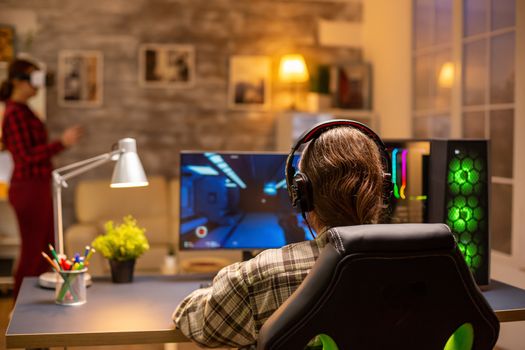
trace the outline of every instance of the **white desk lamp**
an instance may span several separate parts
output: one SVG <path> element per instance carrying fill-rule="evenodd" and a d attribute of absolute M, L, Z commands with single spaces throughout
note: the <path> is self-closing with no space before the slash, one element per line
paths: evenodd
<path fill-rule="evenodd" d="M 118 149 L 92 158 L 74 163 L 52 171 L 53 191 L 54 217 L 55 235 L 55 247 L 59 256 L 64 254 L 64 241 L 62 217 L 62 206 L 61 195 L 62 187 L 68 187 L 66 181 L 74 177 L 108 162 L 112 161 L 116 161 L 111 183 L 111 188 L 136 187 L 148 186 L 148 181 L 137 153 L 135 139 L 131 138 L 125 138 L 118 141 Z M 56 272 L 47 272 L 39 276 L 39 282 L 42 287 L 54 288 L 56 283 Z M 85 274 L 87 284 L 91 283 L 91 278 L 89 274 Z"/>

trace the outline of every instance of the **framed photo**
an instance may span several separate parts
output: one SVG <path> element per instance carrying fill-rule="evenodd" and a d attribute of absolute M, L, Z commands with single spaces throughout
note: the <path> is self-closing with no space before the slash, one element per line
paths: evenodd
<path fill-rule="evenodd" d="M 97 51 L 75 50 L 59 51 L 58 64 L 58 105 L 66 107 L 98 107 L 102 105 L 103 95 L 103 56 L 101 52 Z"/>
<path fill-rule="evenodd" d="M 233 109 L 256 109 L 265 110 L 270 107 L 271 66 L 271 59 L 267 56 L 232 56 L 230 59 L 230 69 L 228 91 L 228 106 Z"/>
<path fill-rule="evenodd" d="M 14 27 L 10 26 L 11 25 L 0 24 L 0 61 L 11 62 L 15 57 L 15 50 L 14 46 L 15 36 L 15 32 Z"/>
<path fill-rule="evenodd" d="M 139 49 L 139 85 L 144 87 L 163 88 L 185 88 L 193 86 L 195 77 L 195 48 L 191 45 L 165 44 L 142 44 Z"/>
<path fill-rule="evenodd" d="M 9 63 L 4 61 L 0 61 L 0 83 L 8 79 L 8 71 Z"/>
<path fill-rule="evenodd" d="M 366 63 L 354 63 L 348 65 L 332 67 L 330 81 L 333 82 L 331 89 L 334 97 L 334 105 L 339 108 L 346 109 L 371 109 L 371 71 L 370 64 Z"/>

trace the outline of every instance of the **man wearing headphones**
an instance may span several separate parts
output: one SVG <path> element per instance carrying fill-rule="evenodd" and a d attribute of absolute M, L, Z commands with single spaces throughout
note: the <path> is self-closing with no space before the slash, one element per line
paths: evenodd
<path fill-rule="evenodd" d="M 182 301 L 173 314 L 174 323 L 189 339 L 205 347 L 246 347 L 256 343 L 259 331 L 263 324 L 298 287 L 307 275 L 328 240 L 324 233 L 331 227 L 379 223 L 389 189 L 388 158 L 384 145 L 379 137 L 365 125 L 350 120 L 332 120 L 317 125 L 303 134 L 293 146 L 287 161 L 286 174 L 288 189 L 293 206 L 299 210 L 318 236 L 313 240 L 291 244 L 278 249 L 265 250 L 249 261 L 232 264 L 219 271 L 210 287 L 196 290 Z M 304 144 L 308 144 L 302 153 L 298 173 L 292 165 L 293 154 Z"/>

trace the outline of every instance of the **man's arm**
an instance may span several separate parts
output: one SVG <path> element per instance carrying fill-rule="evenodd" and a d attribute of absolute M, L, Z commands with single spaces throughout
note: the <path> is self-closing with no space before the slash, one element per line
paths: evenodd
<path fill-rule="evenodd" d="M 203 346 L 210 347 L 230 346 L 240 347 L 252 344 L 256 342 L 255 326 L 251 307 L 249 301 L 246 271 L 243 267 L 245 263 L 236 263 L 221 270 L 215 278 L 212 286 L 196 290 L 182 301 L 173 314 L 173 318 L 176 325 L 186 337 Z"/>

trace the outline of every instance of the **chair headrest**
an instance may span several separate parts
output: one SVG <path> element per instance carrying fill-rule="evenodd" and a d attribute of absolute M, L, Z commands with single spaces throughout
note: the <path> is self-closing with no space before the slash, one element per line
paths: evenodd
<path fill-rule="evenodd" d="M 374 225 L 366 225 L 337 227 L 330 229 L 327 233 L 329 240 L 341 255 L 346 255 L 356 253 L 372 252 L 383 251 L 387 252 L 400 251 L 416 251 L 448 249 L 454 249 L 456 243 L 455 239 L 448 226 L 444 224 L 378 224 Z"/>

